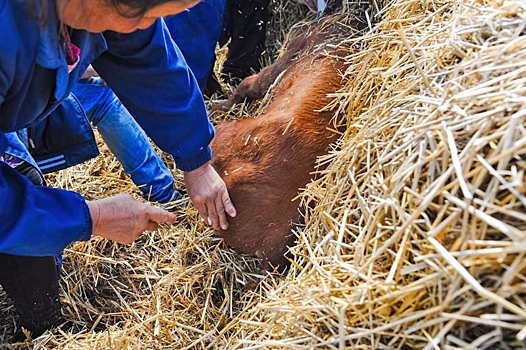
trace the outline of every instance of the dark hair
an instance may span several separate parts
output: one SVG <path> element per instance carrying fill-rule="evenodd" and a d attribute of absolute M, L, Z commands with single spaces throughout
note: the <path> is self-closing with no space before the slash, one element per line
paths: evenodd
<path fill-rule="evenodd" d="M 192 0 L 105 0 L 108 6 L 115 8 L 121 16 L 128 18 L 136 18 L 142 16 L 151 9 L 163 4 L 171 2 L 178 2 L 186 4 L 194 1 Z M 25 0 L 26 8 L 31 18 L 42 25 L 45 25 L 48 17 L 49 0 Z"/>
<path fill-rule="evenodd" d="M 121 16 L 128 18 L 134 18 L 139 17 L 143 15 L 150 10 L 158 6 L 166 3 L 175 2 L 179 2 L 184 4 L 189 3 L 194 1 L 190 0 L 106 0 L 107 4 L 112 7 L 116 9 Z"/>

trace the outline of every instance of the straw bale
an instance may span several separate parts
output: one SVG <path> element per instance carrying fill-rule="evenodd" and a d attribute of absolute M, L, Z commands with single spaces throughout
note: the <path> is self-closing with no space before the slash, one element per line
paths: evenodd
<path fill-rule="evenodd" d="M 201 223 L 193 206 L 181 209 L 179 223 L 144 236 L 131 246 L 122 246 L 99 239 L 74 245 L 65 252 L 63 287 L 64 313 L 76 329 L 47 333 L 32 344 L 34 348 L 51 349 L 105 348 L 124 349 L 389 349 L 524 348 L 526 320 L 525 288 L 526 220 L 525 154 L 526 150 L 526 67 L 526 1 L 452 1 L 396 0 L 379 14 L 384 18 L 366 35 L 343 42 L 356 48 L 347 57 L 346 83 L 329 107 L 335 111 L 335 119 L 348 125 L 334 150 L 319 160 L 326 165 L 318 180 L 307 185 L 299 199 L 309 206 L 304 227 L 297 228 L 298 244 L 291 248 L 295 261 L 286 277 L 257 275 L 257 261 L 231 251 Z M 54 176 L 52 184 L 79 191 L 90 199 L 122 192 L 138 193 L 106 150 L 104 156 Z M 12 325 L 12 309 L 0 295 L 0 308 Z M 246 106 L 238 106 L 238 115 L 246 114 Z"/>
<path fill-rule="evenodd" d="M 299 231 L 293 271 L 278 289 L 270 292 L 267 300 L 238 318 L 246 332 L 239 344 L 249 348 L 283 347 L 296 348 L 391 348 L 504 347 L 523 346 L 520 342 L 514 343 L 513 336 L 523 340 L 526 312 L 524 301 L 525 177 L 524 60 L 526 39 L 523 35 L 526 2 L 455 2 L 400 1 L 392 4 L 375 30 L 354 41 L 362 49 L 348 57 L 347 84 L 336 96 L 332 106 L 349 126 L 336 150 L 319 161 L 329 165 L 322 173 L 323 177 L 306 188 L 302 200 L 315 208 L 306 214 L 307 226 Z M 259 323 L 246 322 L 256 317 Z"/>

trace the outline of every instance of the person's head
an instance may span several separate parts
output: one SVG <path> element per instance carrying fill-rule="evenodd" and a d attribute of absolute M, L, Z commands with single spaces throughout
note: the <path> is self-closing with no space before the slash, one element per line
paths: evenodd
<path fill-rule="evenodd" d="M 83 29 L 92 32 L 100 32 L 108 30 L 124 33 L 128 33 L 140 29 L 144 29 L 152 25 L 156 19 L 177 14 L 197 4 L 201 0 L 55 0 L 56 2 L 58 15 L 62 22 L 71 27 L 77 29 Z"/>

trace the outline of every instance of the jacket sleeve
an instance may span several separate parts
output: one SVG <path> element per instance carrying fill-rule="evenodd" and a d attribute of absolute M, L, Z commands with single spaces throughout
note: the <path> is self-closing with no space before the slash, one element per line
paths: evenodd
<path fill-rule="evenodd" d="M 57 256 L 67 245 L 76 240 L 87 240 L 91 236 L 92 228 L 91 219 L 87 205 L 80 195 L 72 192 L 44 187 L 35 186 L 25 177 L 0 160 L 0 252 L 17 255 L 36 256 Z M 32 55 L 19 55 L 21 42 L 27 45 L 27 41 L 21 41 L 17 31 L 19 29 L 13 19 L 13 13 L 7 4 L 18 4 L 4 0 L 0 0 L 0 68 L 0 142 L 0 157 L 4 154 L 7 147 L 7 139 L 3 132 L 14 131 L 18 125 L 16 116 L 1 107 L 9 100 L 9 92 L 15 90 L 13 84 L 21 84 L 25 81 L 14 77 L 20 77 L 17 72 L 17 60 L 32 60 Z"/>
<path fill-rule="evenodd" d="M 173 156 L 179 169 L 185 171 L 194 170 L 212 158 L 209 145 L 214 133 L 213 128 L 208 118 L 203 98 L 196 81 L 179 50 L 173 41 L 163 20 L 159 19 L 150 28 L 129 34 L 105 33 L 108 49 L 94 61 L 93 66 L 114 91 L 148 135 L 161 149 Z"/>
<path fill-rule="evenodd" d="M 55 188 L 35 186 L 26 178 L 4 163 L 0 161 L 0 215 L 0 252 L 17 255 L 32 256 L 55 256 L 60 254 L 63 249 L 73 241 L 82 240 L 87 240 L 91 237 L 92 225 L 88 207 L 83 197 L 76 193 Z M 2 139 L 5 147 L 5 136 L 0 132 L 0 150 L 3 154 Z"/>

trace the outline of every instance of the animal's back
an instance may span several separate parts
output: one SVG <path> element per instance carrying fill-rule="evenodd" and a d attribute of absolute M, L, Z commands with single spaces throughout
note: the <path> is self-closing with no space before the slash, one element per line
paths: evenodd
<path fill-rule="evenodd" d="M 223 122 L 216 128 L 216 136 L 212 143 L 214 156 L 213 165 L 225 181 L 232 200 L 238 211 L 238 216 L 229 220 L 230 224 L 228 231 L 219 232 L 227 244 L 243 253 L 253 254 L 261 258 L 265 270 L 269 265 L 282 269 L 288 265 L 284 254 L 294 241 L 293 224 L 299 221 L 298 201 L 291 201 L 311 179 L 317 157 L 327 153 L 329 144 L 336 140 L 336 135 L 328 129 L 333 113 L 329 111 L 317 112 L 331 101 L 327 95 L 335 92 L 341 85 L 340 69 L 343 63 L 334 56 L 328 59 L 324 54 L 313 57 L 305 57 L 293 63 L 287 70 L 273 91 L 274 97 L 265 111 L 257 118 L 245 118 L 240 120 Z"/>

